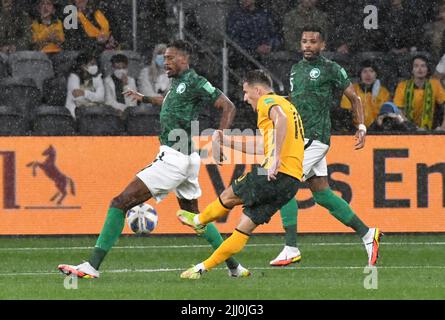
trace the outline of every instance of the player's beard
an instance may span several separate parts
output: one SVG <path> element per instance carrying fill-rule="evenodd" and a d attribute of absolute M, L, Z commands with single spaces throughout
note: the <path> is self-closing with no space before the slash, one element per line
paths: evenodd
<path fill-rule="evenodd" d="M 308 57 L 304 55 L 306 54 L 303 52 L 303 57 L 307 60 L 313 60 L 317 58 L 320 54 L 320 50 L 319 52 L 309 51 L 307 51 L 311 53 L 312 54 Z"/>

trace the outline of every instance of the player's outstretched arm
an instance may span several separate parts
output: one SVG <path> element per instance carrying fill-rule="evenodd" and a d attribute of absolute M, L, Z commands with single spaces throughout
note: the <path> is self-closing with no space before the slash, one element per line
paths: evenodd
<path fill-rule="evenodd" d="M 352 110 L 355 123 L 358 123 L 358 129 L 355 135 L 357 141 L 354 147 L 356 150 L 363 148 L 365 144 L 366 128 L 364 124 L 364 111 L 362 103 L 360 97 L 356 93 L 354 88 L 352 84 L 351 84 L 345 89 L 344 94 L 350 101 L 352 106 Z"/>
<path fill-rule="evenodd" d="M 221 94 L 215 102 L 214 106 L 219 109 L 222 109 L 222 114 L 219 127 L 220 130 L 227 129 L 231 127 L 234 118 L 236 113 L 236 109 L 233 103 L 223 94 Z"/>
<path fill-rule="evenodd" d="M 140 102 L 149 103 L 153 105 L 161 106 L 163 102 L 164 98 L 163 96 L 151 97 L 146 96 L 136 91 L 131 89 L 124 92 L 122 93 L 127 97 L 129 97 L 134 100 Z"/>
<path fill-rule="evenodd" d="M 212 137 L 212 155 L 214 159 L 219 165 L 226 159 L 222 151 L 223 146 L 229 147 L 235 150 L 240 151 L 247 154 L 260 155 L 264 155 L 263 146 L 263 141 L 261 136 L 257 136 L 253 141 L 235 140 L 232 136 L 224 135 L 222 130 L 215 130 Z"/>
<path fill-rule="evenodd" d="M 219 140 L 223 145 L 231 148 L 235 150 L 240 151 L 247 154 L 258 155 L 263 155 L 264 153 L 263 140 L 261 136 L 255 136 L 254 140 L 247 141 L 243 140 L 235 140 L 232 136 L 224 135 L 221 130 L 216 130 L 215 134 Z"/>

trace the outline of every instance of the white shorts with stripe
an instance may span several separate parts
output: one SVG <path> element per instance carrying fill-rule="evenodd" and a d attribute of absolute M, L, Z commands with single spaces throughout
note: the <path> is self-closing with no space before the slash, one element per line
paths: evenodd
<path fill-rule="evenodd" d="M 190 200 L 199 198 L 202 194 L 198 179 L 200 166 L 200 156 L 196 151 L 190 155 L 186 155 L 167 146 L 164 145 L 160 147 L 160 151 L 153 162 L 148 166 L 135 175 L 144 182 L 157 202 L 158 202 L 167 196 L 169 192 L 174 191 L 178 198 Z"/>
<path fill-rule="evenodd" d="M 324 144 L 317 140 L 311 140 L 305 138 L 305 146 L 303 164 L 303 181 L 307 180 L 313 176 L 327 176 L 328 174 L 327 166 L 326 155 L 329 150 L 329 145 Z"/>

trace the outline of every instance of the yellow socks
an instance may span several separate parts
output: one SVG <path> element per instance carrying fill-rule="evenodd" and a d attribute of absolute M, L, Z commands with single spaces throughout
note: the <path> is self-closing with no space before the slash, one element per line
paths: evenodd
<path fill-rule="evenodd" d="M 199 220 L 200 224 L 204 224 L 204 225 L 216 220 L 221 217 L 225 216 L 225 215 L 231 210 L 225 207 L 224 207 L 219 198 L 218 198 L 206 207 L 204 211 L 200 214 L 199 215 Z"/>
<path fill-rule="evenodd" d="M 249 235 L 243 233 L 237 230 L 235 230 L 232 235 L 223 242 L 214 252 L 208 259 L 203 262 L 204 267 L 208 271 L 213 268 L 225 261 L 233 255 L 241 251 L 244 247 L 249 239 Z"/>

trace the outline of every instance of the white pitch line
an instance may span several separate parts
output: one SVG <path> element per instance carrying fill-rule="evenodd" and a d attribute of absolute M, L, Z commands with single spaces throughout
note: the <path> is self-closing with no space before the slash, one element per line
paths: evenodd
<path fill-rule="evenodd" d="M 150 245 L 146 246 L 117 246 L 113 247 L 113 250 L 120 250 L 143 249 L 170 249 L 193 248 L 209 248 L 209 245 Z M 94 248 L 92 247 L 82 246 L 80 247 L 16 247 L 18 248 L 10 247 L 0 248 L 0 251 L 40 251 L 63 250 L 89 250 Z M 390 246 L 392 245 L 397 246 L 420 245 L 418 246 L 429 245 L 445 245 L 445 242 L 381 242 L 381 246 Z M 362 246 L 363 244 L 359 242 L 351 242 L 319 243 L 304 243 L 300 245 L 301 247 L 310 246 Z M 247 244 L 246 247 L 258 247 L 279 246 L 283 246 L 283 243 L 265 243 L 263 244 Z"/>
<path fill-rule="evenodd" d="M 250 270 L 264 271 L 271 270 L 277 271 L 282 270 L 289 270 L 293 271 L 304 270 L 353 270 L 355 269 L 362 270 L 366 267 L 362 266 L 310 266 L 304 267 L 299 266 L 295 267 L 284 267 L 280 268 L 274 267 L 249 267 Z M 146 269 L 117 269 L 105 270 L 100 273 L 151 273 L 174 272 L 178 272 L 186 270 L 183 266 L 182 268 L 168 268 Z M 38 276 L 57 275 L 64 276 L 59 272 L 43 272 L 34 272 L 12 273 L 0 273 L 0 276 L 10 277 L 19 276 Z M 416 265 L 412 266 L 383 266 L 375 267 L 378 269 L 409 269 L 445 269 L 445 266 L 427 266 Z M 225 268 L 216 268 L 216 270 L 225 270 Z"/>

